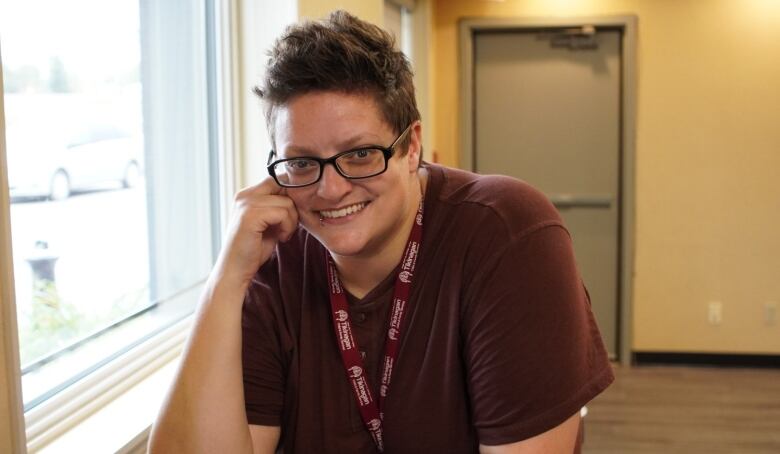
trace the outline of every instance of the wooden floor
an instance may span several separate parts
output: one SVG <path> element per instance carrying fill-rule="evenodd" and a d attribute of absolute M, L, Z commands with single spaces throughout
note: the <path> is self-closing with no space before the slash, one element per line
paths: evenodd
<path fill-rule="evenodd" d="M 589 412 L 585 420 L 585 441 L 583 454 L 617 453 L 624 454 L 643 453 L 704 453 L 709 454 L 732 453 L 765 453 L 780 454 L 780 369 L 730 369 L 695 367 L 649 366 L 623 367 L 615 365 L 616 380 L 611 387 L 588 405 Z"/>

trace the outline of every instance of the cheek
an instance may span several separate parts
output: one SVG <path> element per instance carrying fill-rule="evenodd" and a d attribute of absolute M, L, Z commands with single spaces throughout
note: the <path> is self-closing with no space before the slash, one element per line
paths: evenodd
<path fill-rule="evenodd" d="M 308 211 L 308 201 L 311 197 L 308 192 L 301 189 L 295 190 L 288 190 L 288 196 L 293 202 L 300 215 L 301 215 Z"/>

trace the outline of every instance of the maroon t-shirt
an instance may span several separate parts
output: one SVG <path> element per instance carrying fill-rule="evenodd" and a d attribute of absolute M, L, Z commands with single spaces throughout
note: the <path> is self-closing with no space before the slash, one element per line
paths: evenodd
<path fill-rule="evenodd" d="M 485 176 L 428 164 L 429 178 L 425 196 L 423 237 L 399 351 L 384 409 L 385 453 L 477 453 L 479 443 L 494 445 L 514 442 L 538 435 L 562 423 L 612 382 L 613 374 L 591 310 L 589 298 L 576 268 L 570 237 L 555 209 L 541 193 L 521 181 L 501 176 Z M 250 424 L 281 426 L 280 452 L 291 453 L 377 453 L 372 439 L 363 424 L 341 360 L 332 326 L 323 245 L 301 228 L 290 242 L 280 244 L 272 258 L 260 268 L 245 300 L 243 316 L 243 362 L 246 409 Z M 395 276 L 394 272 L 362 299 L 349 298 L 354 334 L 362 355 L 376 397 Z"/>

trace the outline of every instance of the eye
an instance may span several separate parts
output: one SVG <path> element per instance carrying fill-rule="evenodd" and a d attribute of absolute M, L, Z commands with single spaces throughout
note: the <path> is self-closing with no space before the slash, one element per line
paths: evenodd
<path fill-rule="evenodd" d="M 362 150 L 356 150 L 352 152 L 345 155 L 344 156 L 345 159 L 352 162 L 356 162 L 373 160 L 377 154 L 380 154 L 379 150 L 375 150 L 372 148 L 366 148 Z"/>
<path fill-rule="evenodd" d="M 289 167 L 295 169 L 303 169 L 311 165 L 310 161 L 304 160 L 292 160 L 286 162 L 287 167 Z"/>
<path fill-rule="evenodd" d="M 372 157 L 376 150 L 370 149 L 361 149 L 359 150 L 355 150 L 351 152 L 344 155 L 343 158 L 350 161 L 358 161 L 367 159 Z"/>
<path fill-rule="evenodd" d="M 314 171 L 316 170 L 319 164 L 315 161 L 308 159 L 292 159 L 284 162 L 283 161 L 284 171 L 292 173 L 300 173 Z"/>

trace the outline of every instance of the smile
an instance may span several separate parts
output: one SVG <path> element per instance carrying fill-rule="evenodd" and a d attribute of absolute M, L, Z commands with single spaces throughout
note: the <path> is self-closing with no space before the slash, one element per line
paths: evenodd
<path fill-rule="evenodd" d="M 353 214 L 357 213 L 363 210 L 368 204 L 367 202 L 362 202 L 356 204 L 350 205 L 346 207 L 334 210 L 322 210 L 318 212 L 322 218 L 331 219 L 335 219 L 347 216 Z"/>

